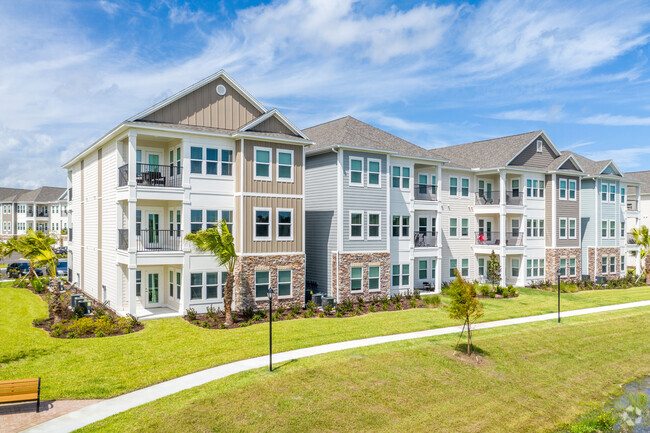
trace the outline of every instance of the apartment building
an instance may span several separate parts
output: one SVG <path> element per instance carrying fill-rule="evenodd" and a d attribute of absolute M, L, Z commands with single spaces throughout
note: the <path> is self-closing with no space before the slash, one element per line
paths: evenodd
<path fill-rule="evenodd" d="M 136 314 L 181 314 L 190 306 L 200 312 L 211 306 L 223 306 L 223 290 L 226 279 L 225 269 L 217 267 L 213 256 L 195 251 L 184 239 L 185 234 L 213 226 L 222 219 L 227 221 L 236 241 L 236 250 L 239 257 L 235 275 L 234 304 L 237 309 L 266 300 L 268 286 L 275 288 L 275 303 L 303 302 L 304 296 L 305 253 L 304 218 L 304 169 L 305 147 L 312 142 L 276 109 L 269 110 L 224 72 L 220 71 L 121 123 L 64 165 L 68 172 L 70 224 L 70 250 L 69 263 L 71 278 L 84 292 L 120 312 Z"/>
<path fill-rule="evenodd" d="M 33 190 L 9 188 L 0 188 L 0 202 L 2 206 L 2 225 L 1 236 L 3 240 L 26 233 L 30 229 L 47 233 L 56 238 L 61 246 L 67 245 L 67 226 L 68 222 L 67 201 L 67 189 L 61 188 L 44 186 Z"/>
<path fill-rule="evenodd" d="M 639 171 L 637 172 L 628 172 L 624 173 L 624 177 L 641 183 L 637 185 L 628 185 L 628 189 L 626 197 L 626 206 L 627 210 L 626 217 L 626 227 L 629 232 L 634 228 L 639 228 L 643 226 L 650 227 L 650 171 Z M 639 273 L 642 268 L 641 259 L 639 251 L 639 247 L 636 243 L 632 235 L 628 232 L 627 237 L 627 252 L 626 263 L 628 268 L 634 269 Z M 650 265 L 650 259 L 645 259 L 647 260 Z"/>
<path fill-rule="evenodd" d="M 427 286 L 440 288 L 439 263 L 441 256 L 441 248 L 438 242 L 438 216 L 440 209 L 439 190 L 441 167 L 446 160 L 422 148 L 349 116 L 303 130 L 316 143 L 307 151 L 305 197 L 307 236 L 307 280 L 317 284 L 317 291 L 333 296 L 339 301 L 349 297 L 383 295 Z"/>

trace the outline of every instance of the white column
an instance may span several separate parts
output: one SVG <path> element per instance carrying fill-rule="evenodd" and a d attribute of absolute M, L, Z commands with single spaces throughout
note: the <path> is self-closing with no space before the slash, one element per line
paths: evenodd
<path fill-rule="evenodd" d="M 499 184 L 500 206 L 499 222 L 500 226 L 499 228 L 500 238 L 500 253 L 501 275 L 501 286 L 506 286 L 506 281 L 507 270 L 506 255 L 507 229 L 506 199 L 506 190 L 507 186 L 506 181 L 506 171 L 499 171 Z"/>
<path fill-rule="evenodd" d="M 128 252 L 131 254 L 135 254 L 137 250 L 136 233 L 136 214 L 137 200 L 134 198 L 129 198 L 127 205 L 128 206 L 127 213 L 127 219 L 128 239 Z"/>
<path fill-rule="evenodd" d="M 136 315 L 136 300 L 137 302 L 136 293 L 136 266 L 129 264 L 128 269 L 127 288 L 129 303 L 128 301 L 129 313 L 135 315 Z"/>
<path fill-rule="evenodd" d="M 439 252 L 436 258 L 436 269 L 435 271 L 434 290 L 439 293 L 441 290 L 441 286 L 442 264 L 442 256 Z"/>
<path fill-rule="evenodd" d="M 136 170 L 137 172 L 136 163 L 137 133 L 134 131 L 129 131 L 128 136 L 127 157 L 128 167 L 128 184 L 131 188 L 136 186 Z"/>

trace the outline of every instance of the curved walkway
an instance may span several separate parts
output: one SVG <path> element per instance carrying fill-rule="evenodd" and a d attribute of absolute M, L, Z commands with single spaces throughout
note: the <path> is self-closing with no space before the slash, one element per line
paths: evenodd
<path fill-rule="evenodd" d="M 239 373 L 268 366 L 268 355 L 229 363 L 187 375 L 96 403 L 33 427 L 24 431 L 32 433 L 57 433 L 70 432 L 105 418 L 178 392 Z M 306 357 L 338 351 L 399 341 L 458 333 L 461 331 L 461 325 L 408 333 L 389 335 L 322 345 L 273 354 L 274 363 L 279 363 Z M 557 313 L 539 315 L 473 324 L 473 329 L 478 330 L 557 319 Z M 629 303 L 575 310 L 562 313 L 563 318 L 645 306 L 650 306 L 650 301 L 640 301 Z"/>

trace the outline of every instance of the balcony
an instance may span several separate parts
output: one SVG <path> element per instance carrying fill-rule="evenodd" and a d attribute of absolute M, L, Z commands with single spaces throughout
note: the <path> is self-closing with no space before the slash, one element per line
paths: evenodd
<path fill-rule="evenodd" d="M 437 201 L 437 185 L 416 184 L 414 189 L 415 195 L 414 194 L 415 200 Z"/>
<path fill-rule="evenodd" d="M 628 212 L 634 212 L 639 211 L 638 202 L 636 201 L 628 201 L 626 204 L 626 208 Z"/>
<path fill-rule="evenodd" d="M 136 165 L 136 182 L 138 186 L 169 187 L 179 188 L 182 187 L 182 167 L 171 165 L 157 165 L 138 163 Z M 128 183 L 128 163 L 118 168 L 118 186 L 126 186 Z"/>
<path fill-rule="evenodd" d="M 165 230 L 143 229 L 136 236 L 136 251 L 141 252 L 177 251 L 182 251 L 182 232 L 177 230 Z M 128 229 L 118 229 L 118 249 L 123 250 L 128 250 L 129 246 L 129 242 Z"/>
<path fill-rule="evenodd" d="M 485 206 L 498 205 L 500 202 L 500 196 L 498 191 L 480 191 L 475 193 L 475 204 L 479 206 Z"/>
<path fill-rule="evenodd" d="M 522 231 L 514 231 L 510 232 L 506 232 L 506 246 L 522 246 L 524 245 L 523 240 L 524 236 L 524 232 Z"/>
<path fill-rule="evenodd" d="M 632 234 L 633 233 L 627 233 L 626 236 L 626 243 L 629 245 L 635 245 L 637 244 L 636 240 Z"/>
<path fill-rule="evenodd" d="M 522 206 L 523 204 L 523 195 L 521 191 L 519 190 L 513 190 L 511 191 L 506 191 L 506 205 L 518 206 Z"/>
<path fill-rule="evenodd" d="M 414 235 L 414 244 L 415 248 L 425 248 L 436 247 L 437 245 L 435 232 L 427 231 L 420 232 L 416 232 Z"/>
<path fill-rule="evenodd" d="M 499 234 L 500 233 L 494 232 L 479 231 L 475 233 L 475 245 L 500 245 Z"/>

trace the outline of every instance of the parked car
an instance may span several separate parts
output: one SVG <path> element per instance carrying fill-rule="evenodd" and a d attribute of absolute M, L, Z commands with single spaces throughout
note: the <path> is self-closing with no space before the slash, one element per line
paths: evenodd
<path fill-rule="evenodd" d="M 24 276 L 29 272 L 29 264 L 26 262 L 17 262 L 7 265 L 7 276 L 13 278 Z M 41 268 L 36 268 L 35 271 L 38 277 L 43 275 Z"/>
<path fill-rule="evenodd" d="M 56 266 L 56 271 L 57 277 L 62 277 L 67 276 L 68 272 L 68 270 L 67 261 L 59 261 Z"/>
<path fill-rule="evenodd" d="M 59 247 L 53 249 L 53 252 L 58 255 L 67 255 L 68 250 L 67 247 Z"/>

